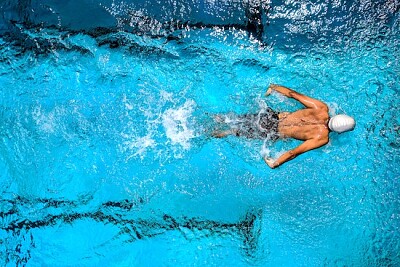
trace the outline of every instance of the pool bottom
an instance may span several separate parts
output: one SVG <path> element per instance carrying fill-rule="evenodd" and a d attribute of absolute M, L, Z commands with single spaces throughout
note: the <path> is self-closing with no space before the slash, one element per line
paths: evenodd
<path fill-rule="evenodd" d="M 182 40 L 169 42 L 124 33 L 104 38 L 129 38 L 129 45 L 116 48 L 100 45 L 95 38 L 81 34 L 71 35 L 65 49 L 57 46 L 44 50 L 13 53 L 14 46 L 3 47 L 0 81 L 2 85 L 1 135 L 2 175 L 2 257 L 4 264 L 33 266 L 42 265 L 172 265 L 313 266 L 327 265 L 384 266 L 398 264 L 398 182 L 396 134 L 397 115 L 398 66 L 389 47 L 363 50 L 358 47 L 345 49 L 339 53 L 318 47 L 310 51 L 281 51 L 259 46 L 238 31 L 228 32 L 206 29 Z M 270 170 L 262 161 L 263 152 L 275 156 L 297 145 L 297 140 L 272 143 L 231 137 L 219 141 L 197 133 L 204 129 L 201 119 L 204 114 L 253 112 L 265 104 L 280 110 L 301 108 L 298 104 L 280 96 L 262 97 L 269 83 L 280 83 L 327 102 L 332 111 L 341 109 L 357 118 L 357 126 L 354 132 L 341 135 L 332 134 L 329 145 L 303 155 L 276 170 Z M 248 226 L 240 223 L 255 209 L 257 218 L 250 234 L 243 234 Z"/>

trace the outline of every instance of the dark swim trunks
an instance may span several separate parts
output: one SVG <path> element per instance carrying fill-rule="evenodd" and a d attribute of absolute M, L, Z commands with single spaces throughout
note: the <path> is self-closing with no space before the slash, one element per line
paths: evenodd
<path fill-rule="evenodd" d="M 241 115 L 237 116 L 237 121 L 234 126 L 236 135 L 254 139 L 264 139 L 277 140 L 279 137 L 278 127 L 279 121 L 278 112 L 273 111 L 271 108 L 267 108 L 267 109 L 257 114 L 249 114 Z"/>

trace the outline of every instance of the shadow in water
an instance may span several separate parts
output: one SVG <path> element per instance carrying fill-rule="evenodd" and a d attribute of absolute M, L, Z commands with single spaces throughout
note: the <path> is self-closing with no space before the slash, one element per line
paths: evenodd
<path fill-rule="evenodd" d="M 71 225 L 80 220 L 90 220 L 107 225 L 111 224 L 119 228 L 119 232 L 117 236 L 126 235 L 130 236 L 128 242 L 150 239 L 174 231 L 181 234 L 185 240 L 216 238 L 226 238 L 238 240 L 241 251 L 246 258 L 255 259 L 258 252 L 262 210 L 248 211 L 241 220 L 234 222 L 224 222 L 200 218 L 191 218 L 184 216 L 176 216 L 168 214 L 161 214 L 145 219 L 139 217 L 132 219 L 136 211 L 144 202 L 140 199 L 136 202 L 127 200 L 106 202 L 89 211 L 83 212 L 76 211 L 90 204 L 90 200 L 76 201 L 45 199 L 38 199 L 34 200 L 18 197 L 11 200 L 2 200 L 0 203 L 3 208 L 0 213 L 0 217 L 4 218 L 1 223 L 1 228 L 8 233 L 9 238 L 13 236 L 20 241 L 19 235 L 24 235 L 24 242 L 31 240 L 30 247 L 35 247 L 32 231 L 48 227 L 60 226 L 64 224 Z M 27 262 L 30 258 L 29 254 L 21 253 L 20 249 L 22 245 L 16 245 L 15 251 L 23 262 Z M 42 214 L 37 216 L 42 218 L 33 218 L 32 214 Z"/>

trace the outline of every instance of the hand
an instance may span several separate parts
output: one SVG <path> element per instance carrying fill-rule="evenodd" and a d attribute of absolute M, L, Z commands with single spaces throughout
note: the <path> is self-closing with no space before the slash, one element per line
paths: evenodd
<path fill-rule="evenodd" d="M 266 92 L 265 95 L 265 96 L 269 96 L 272 92 L 272 88 L 270 87 L 269 87 Z"/>
<path fill-rule="evenodd" d="M 271 158 L 264 157 L 264 160 L 267 165 L 271 168 L 274 169 L 276 167 L 274 163 L 275 163 L 275 160 Z"/>
<path fill-rule="evenodd" d="M 271 94 L 274 89 L 277 85 L 275 84 L 270 84 L 270 86 L 268 88 L 266 94 L 265 92 L 265 96 L 267 96 Z"/>

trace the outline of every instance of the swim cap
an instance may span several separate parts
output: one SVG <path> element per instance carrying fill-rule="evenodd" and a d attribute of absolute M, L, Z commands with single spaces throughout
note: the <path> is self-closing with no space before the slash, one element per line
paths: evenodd
<path fill-rule="evenodd" d="M 353 130 L 355 126 L 355 121 L 352 117 L 342 114 L 334 116 L 329 120 L 329 121 L 328 125 L 329 129 L 338 133 L 342 133 L 348 131 Z"/>

